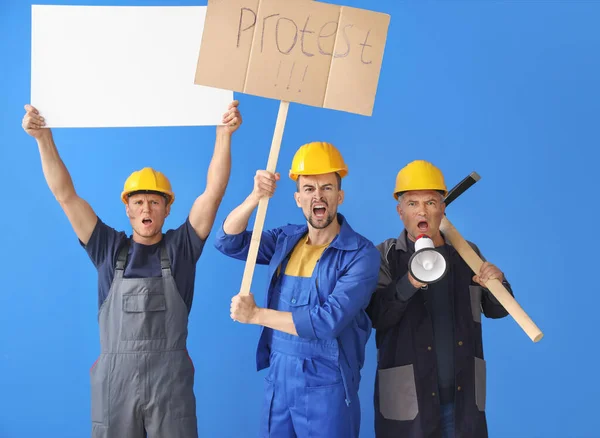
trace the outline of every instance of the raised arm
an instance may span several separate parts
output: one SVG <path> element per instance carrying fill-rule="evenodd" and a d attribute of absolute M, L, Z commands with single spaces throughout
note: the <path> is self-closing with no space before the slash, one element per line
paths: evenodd
<path fill-rule="evenodd" d="M 224 232 L 228 234 L 238 234 L 246 230 L 250 217 L 255 209 L 258 205 L 261 198 L 266 197 L 272 197 L 276 188 L 276 182 L 281 178 L 278 173 L 274 174 L 264 170 L 260 170 L 256 172 L 254 180 L 254 188 L 251 194 L 237 207 L 227 216 L 223 226 Z"/>
<path fill-rule="evenodd" d="M 280 179 L 280 175 L 276 173 L 274 174 L 264 170 L 260 170 L 256 172 L 254 180 L 254 188 L 250 195 L 237 207 L 228 215 L 222 227 L 217 234 L 215 245 L 217 249 L 228 256 L 243 260 L 247 258 L 249 248 L 251 241 L 252 232 L 247 230 L 249 220 L 254 210 L 258 205 L 261 198 L 266 197 L 272 197 L 276 188 L 276 183 Z M 275 250 L 277 235 L 273 231 L 267 230 L 262 232 L 261 239 L 256 262 L 259 264 L 268 264 L 273 256 Z"/>
<path fill-rule="evenodd" d="M 65 213 L 78 238 L 84 245 L 88 243 L 97 221 L 97 216 L 89 204 L 77 195 L 71 177 L 58 152 L 50 129 L 45 127 L 45 121 L 37 109 L 30 105 L 25 105 L 26 113 L 22 122 L 22 126 L 26 133 L 36 139 L 40 155 L 43 172 L 48 186 Z"/>
<path fill-rule="evenodd" d="M 239 101 L 234 101 L 229 106 L 228 110 L 223 116 L 223 125 L 218 126 L 216 130 L 216 137 L 213 155 L 208 169 L 206 187 L 204 192 L 195 201 L 190 212 L 189 220 L 197 235 L 203 240 L 207 238 L 213 226 L 217 211 L 224 195 L 230 177 L 231 161 L 231 139 L 232 135 L 239 127 L 242 123 L 242 118 L 238 109 Z"/>

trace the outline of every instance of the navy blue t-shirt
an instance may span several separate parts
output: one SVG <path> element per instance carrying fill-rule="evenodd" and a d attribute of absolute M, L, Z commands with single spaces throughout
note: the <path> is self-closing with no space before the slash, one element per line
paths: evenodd
<path fill-rule="evenodd" d="M 108 296 L 114 275 L 115 267 L 119 251 L 126 242 L 130 239 L 130 245 L 127 262 L 124 273 L 124 278 L 136 278 L 161 277 L 160 250 L 161 242 L 151 245 L 145 245 L 134 242 L 123 232 L 117 231 L 104 223 L 98 218 L 97 223 L 87 245 L 82 244 L 98 271 L 98 308 L 102 305 Z M 163 239 L 171 264 L 171 271 L 179 292 L 189 311 L 191 310 L 194 292 L 196 264 L 202 252 L 205 242 L 198 236 L 187 218 L 181 226 L 173 230 L 169 230 L 163 234 Z"/>

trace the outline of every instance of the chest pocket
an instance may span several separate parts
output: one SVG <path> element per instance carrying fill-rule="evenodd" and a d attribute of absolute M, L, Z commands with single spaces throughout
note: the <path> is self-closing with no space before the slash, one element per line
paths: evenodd
<path fill-rule="evenodd" d="M 278 310 L 289 311 L 294 308 L 310 305 L 311 291 L 311 278 L 298 277 L 294 277 L 283 275 L 278 288 L 278 295 L 279 301 Z"/>
<path fill-rule="evenodd" d="M 165 325 L 166 302 L 164 293 L 156 292 L 149 293 L 124 294 L 122 300 L 121 340 L 129 341 L 134 340 L 145 340 L 166 339 Z"/>

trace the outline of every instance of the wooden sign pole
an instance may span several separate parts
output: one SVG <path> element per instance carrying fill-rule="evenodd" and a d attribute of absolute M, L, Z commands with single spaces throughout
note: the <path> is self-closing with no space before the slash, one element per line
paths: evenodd
<path fill-rule="evenodd" d="M 251 285 L 259 247 L 265 219 L 269 198 L 264 196 L 259 202 L 254 225 L 248 254 L 242 280 L 241 288 L 239 294 L 247 296 L 250 292 Z M 280 104 L 274 133 L 267 164 L 267 172 L 275 173 L 278 158 L 289 106 L 289 102 L 281 100 Z"/>
<path fill-rule="evenodd" d="M 543 334 L 541 331 L 498 279 L 493 279 L 488 281 L 485 285 L 499 302 L 521 327 L 534 343 L 542 340 Z M 483 261 L 444 215 L 440 226 L 440 230 L 446 238 L 476 275 L 480 271 Z"/>
<path fill-rule="evenodd" d="M 194 84 L 278 100 L 280 104 L 278 116 L 266 170 L 275 173 L 289 104 L 294 102 L 310 106 L 372 116 L 390 21 L 390 14 L 315 1 L 288 2 L 277 0 L 256 0 L 252 2 L 241 0 L 208 0 L 194 80 Z M 259 200 L 239 295 L 249 295 L 259 249 L 269 198 Z"/>

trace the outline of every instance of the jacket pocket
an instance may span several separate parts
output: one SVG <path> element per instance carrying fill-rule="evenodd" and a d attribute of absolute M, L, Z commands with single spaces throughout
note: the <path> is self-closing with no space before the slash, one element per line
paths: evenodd
<path fill-rule="evenodd" d="M 414 420 L 419 411 L 414 372 L 414 368 L 412 364 L 386 369 L 382 369 L 378 370 L 379 409 L 383 417 L 389 420 L 406 421 Z"/>
<path fill-rule="evenodd" d="M 475 389 L 475 397 L 476 405 L 479 411 L 485 411 L 486 401 L 486 361 L 477 357 L 474 357 L 475 362 L 474 367 Z"/>
<path fill-rule="evenodd" d="M 121 340 L 145 340 L 166 339 L 165 325 L 166 303 L 164 294 L 152 293 L 154 294 L 138 294 L 124 295 L 122 301 L 122 309 Z"/>
<path fill-rule="evenodd" d="M 481 318 L 482 308 L 481 306 L 482 290 L 481 286 L 470 285 L 469 287 L 470 295 L 471 307 L 473 319 L 476 322 L 481 323 Z"/>

